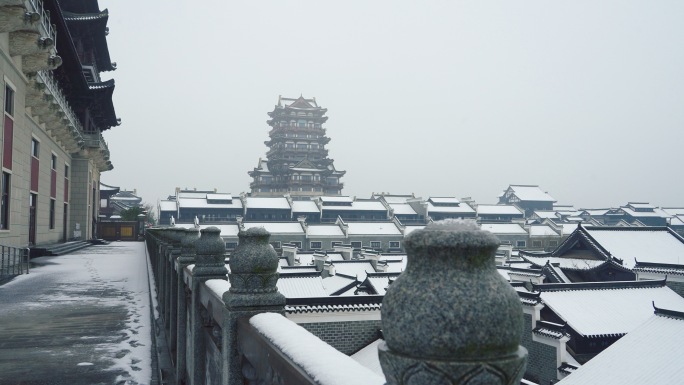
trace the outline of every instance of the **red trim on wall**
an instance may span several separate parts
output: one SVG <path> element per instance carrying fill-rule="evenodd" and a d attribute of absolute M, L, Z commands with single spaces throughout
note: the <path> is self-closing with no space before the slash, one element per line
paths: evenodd
<path fill-rule="evenodd" d="M 4 120 L 3 146 L 3 167 L 10 170 L 12 169 L 12 160 L 13 138 L 13 120 L 9 116 L 5 115 Z"/>
<path fill-rule="evenodd" d="M 32 157 L 31 160 L 31 179 L 30 190 L 33 191 L 37 192 L 38 191 L 39 181 L 39 159 Z"/>

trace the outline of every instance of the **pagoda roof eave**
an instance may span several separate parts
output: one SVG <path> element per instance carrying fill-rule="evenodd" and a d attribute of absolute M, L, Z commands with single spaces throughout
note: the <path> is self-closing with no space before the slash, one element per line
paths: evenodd
<path fill-rule="evenodd" d="M 114 126 L 118 126 L 120 123 L 116 115 L 112 99 L 113 92 L 115 87 L 115 83 L 113 79 L 110 80 L 98 83 L 91 83 L 89 86 L 89 96 L 94 102 L 96 108 L 93 109 L 103 112 L 95 119 L 101 128 L 101 132 Z"/>
<path fill-rule="evenodd" d="M 78 81 L 77 87 L 82 90 L 88 89 L 88 83 L 82 70 L 82 64 L 79 57 L 72 37 L 60 6 L 50 2 L 44 3 L 46 9 L 50 11 L 51 16 L 51 20 L 57 27 L 58 38 L 57 41 L 57 52 L 63 60 L 63 64 L 52 72 L 54 73 L 63 71 L 69 74 L 69 79 Z M 59 38 L 61 33 L 70 36 L 67 38 Z"/>
<path fill-rule="evenodd" d="M 115 70 L 110 57 L 106 37 L 108 33 L 107 25 L 108 19 L 108 9 L 104 9 L 98 13 L 91 13 L 81 14 L 64 11 L 64 15 L 65 21 L 69 27 L 73 27 L 76 29 L 86 29 L 92 35 L 97 48 L 97 53 L 95 58 L 98 69 L 103 72 L 111 71 Z"/>

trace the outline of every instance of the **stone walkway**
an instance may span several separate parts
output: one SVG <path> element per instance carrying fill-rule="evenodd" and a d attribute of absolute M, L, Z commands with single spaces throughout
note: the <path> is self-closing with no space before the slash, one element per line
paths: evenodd
<path fill-rule="evenodd" d="M 108 245 L 96 245 L 65 256 L 35 258 L 30 274 L 20 276 L 0 287 L 0 385 L 85 384 L 151 384 L 153 376 L 153 350 L 147 261 L 143 242 L 116 242 Z"/>

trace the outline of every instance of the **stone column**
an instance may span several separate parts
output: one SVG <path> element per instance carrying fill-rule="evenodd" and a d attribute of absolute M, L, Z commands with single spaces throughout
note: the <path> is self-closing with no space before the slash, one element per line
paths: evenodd
<path fill-rule="evenodd" d="M 506 385 L 518 384 L 525 371 L 527 352 L 520 344 L 523 321 L 522 308 L 516 291 L 497 273 L 495 265 L 495 253 L 500 241 L 489 232 L 481 231 L 474 222 L 443 221 L 434 223 L 407 236 L 404 243 L 408 256 L 407 269 L 389 288 L 384 298 L 381 313 L 385 342 L 379 346 L 379 357 L 388 385 L 462 384 L 473 385 L 479 384 Z"/>
<path fill-rule="evenodd" d="M 187 324 L 187 303 L 186 292 L 187 290 L 184 279 L 184 269 L 189 265 L 195 263 L 196 254 L 195 243 L 200 237 L 199 229 L 195 228 L 185 229 L 185 234 L 181 242 L 181 252 L 176 261 L 174 280 L 176 304 L 177 304 L 176 317 L 176 335 L 174 339 L 175 343 L 171 343 L 173 355 L 175 352 L 176 374 L 176 379 L 179 384 L 186 383 L 186 362 L 187 336 L 186 332 Z"/>
<path fill-rule="evenodd" d="M 192 275 L 192 294 L 191 327 L 192 355 L 189 359 L 188 366 L 193 372 L 188 374 L 192 380 L 190 385 L 197 385 L 204 384 L 205 378 L 205 370 L 206 348 L 203 343 L 204 339 L 202 335 L 203 330 L 202 315 L 202 307 L 199 290 L 202 283 L 210 279 L 221 279 L 225 280 L 228 271 L 225 265 L 224 257 L 225 245 L 220 236 L 220 230 L 215 227 L 210 227 L 201 230 L 201 238 L 195 242 L 196 256 L 196 260 Z"/>
<path fill-rule="evenodd" d="M 171 326 L 172 322 L 175 323 L 175 314 L 172 313 L 172 308 L 175 308 L 173 304 L 173 298 L 175 293 L 172 289 L 175 272 L 174 267 L 176 258 L 180 256 L 181 250 L 181 242 L 185 234 L 185 228 L 173 228 L 169 229 L 171 240 L 171 244 L 167 256 L 164 261 L 164 272 L 163 276 L 164 284 L 164 326 L 167 333 L 167 337 L 171 338 Z"/>
<path fill-rule="evenodd" d="M 232 254 L 229 261 L 230 271 L 229 279 L 231 284 L 231 289 L 223 294 L 223 300 L 225 304 L 222 329 L 223 333 L 223 384 L 242 385 L 243 381 L 240 354 L 237 348 L 237 319 L 244 317 L 248 317 L 265 312 L 278 313 L 284 315 L 285 297 L 277 290 L 276 283 L 279 276 L 277 272 L 278 257 L 275 251 L 269 244 L 270 233 L 262 228 L 252 228 L 238 233 L 239 245 Z"/>

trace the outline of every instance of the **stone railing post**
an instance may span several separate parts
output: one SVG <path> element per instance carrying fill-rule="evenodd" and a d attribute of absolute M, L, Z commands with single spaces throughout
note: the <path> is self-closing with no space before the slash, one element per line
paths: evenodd
<path fill-rule="evenodd" d="M 174 269 L 175 259 L 181 254 L 181 242 L 185 234 L 185 229 L 173 227 L 167 230 L 170 237 L 170 245 L 167 251 L 167 255 L 163 262 L 163 306 L 164 326 L 168 336 L 170 339 L 171 335 L 172 323 L 175 324 L 175 314 L 172 314 L 172 309 L 176 307 L 173 304 L 174 291 L 172 289 L 175 273 Z"/>
<path fill-rule="evenodd" d="M 381 312 L 384 341 L 379 347 L 379 357 L 388 385 L 453 384 L 473 385 L 477 384 L 506 385 L 518 384 L 526 368 L 527 351 L 520 344 L 523 321 L 523 314 L 519 299 L 513 288 L 497 273 L 495 265 L 495 252 L 500 242 L 490 232 L 482 231 L 473 223 L 446 221 L 430 224 L 424 229 L 411 233 L 404 242 L 408 256 L 407 269 L 389 288 L 384 298 Z"/>
<path fill-rule="evenodd" d="M 269 243 L 270 233 L 263 228 L 252 228 L 238 233 L 239 245 L 232 254 L 229 261 L 230 269 L 229 279 L 231 284 L 230 290 L 223 294 L 223 300 L 225 307 L 223 313 L 223 383 L 231 385 L 242 385 L 244 381 L 241 355 L 238 350 L 237 339 L 237 322 L 239 318 L 248 317 L 261 313 L 268 312 L 278 313 L 284 315 L 285 297 L 277 291 L 276 283 L 279 276 L 277 272 L 278 258 L 276 253 Z"/>
<path fill-rule="evenodd" d="M 160 315 L 163 315 L 163 301 L 164 295 L 163 276 L 164 264 L 170 245 L 171 239 L 170 228 L 165 228 L 159 230 L 160 237 L 159 248 L 157 253 L 157 257 L 154 263 L 154 269 L 153 269 L 157 291 L 157 296 L 158 308 Z"/>
<path fill-rule="evenodd" d="M 202 305 L 200 297 L 200 284 L 210 279 L 221 279 L 226 280 L 228 271 L 225 265 L 224 255 L 225 245 L 220 236 L 220 230 L 214 226 L 200 230 L 201 236 L 195 243 L 196 255 L 195 265 L 192 273 L 191 328 L 192 353 L 189 358 L 188 367 L 192 372 L 188 374 L 192 385 L 205 384 L 205 377 L 206 347 L 204 343 Z"/>
<path fill-rule="evenodd" d="M 176 372 L 176 378 L 178 383 L 185 383 L 186 379 L 187 329 L 187 304 L 189 300 L 187 294 L 191 291 L 185 286 L 184 275 L 184 269 L 189 265 L 195 263 L 196 255 L 195 243 L 200 237 L 199 229 L 195 228 L 185 229 L 185 234 L 181 242 L 181 251 L 180 255 L 176 260 L 174 279 L 175 295 L 177 307 L 176 308 L 176 334 L 171 343 L 171 354 L 175 354 Z"/>

